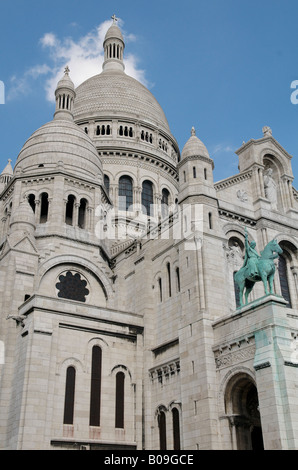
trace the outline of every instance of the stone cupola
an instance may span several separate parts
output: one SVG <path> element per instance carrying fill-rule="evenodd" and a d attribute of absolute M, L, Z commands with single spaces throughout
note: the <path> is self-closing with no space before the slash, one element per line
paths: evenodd
<path fill-rule="evenodd" d="M 55 92 L 56 104 L 56 108 L 54 116 L 54 119 L 73 121 L 73 115 L 72 113 L 75 96 L 76 95 L 74 85 L 69 75 L 70 70 L 68 66 L 66 66 L 62 79 L 58 82 L 57 87 Z"/>
<path fill-rule="evenodd" d="M 116 25 L 117 19 L 114 14 L 112 17 L 113 23 L 107 32 L 104 41 L 103 45 L 104 49 L 104 56 L 103 71 L 108 70 L 115 70 L 124 71 L 125 67 L 124 68 L 123 56 L 125 45 L 122 34 L 120 28 Z"/>

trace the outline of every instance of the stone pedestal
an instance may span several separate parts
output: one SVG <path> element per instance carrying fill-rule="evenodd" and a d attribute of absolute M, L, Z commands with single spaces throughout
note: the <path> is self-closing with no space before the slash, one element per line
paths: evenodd
<path fill-rule="evenodd" d="M 215 344 L 222 345 L 222 354 L 218 353 L 218 346 L 214 347 L 215 354 L 219 354 L 216 359 L 220 380 L 220 386 L 223 399 L 222 408 L 222 422 L 226 423 L 232 417 L 237 390 L 231 386 L 232 379 L 236 385 L 236 378 L 241 374 L 256 385 L 263 441 L 265 450 L 289 450 L 298 449 L 298 343 L 296 339 L 298 332 L 298 317 L 292 309 L 287 307 L 287 302 L 280 296 L 270 295 L 261 298 L 237 310 L 232 314 L 222 318 L 213 324 Z M 225 448 L 239 448 L 239 441 L 235 444 L 235 439 L 229 444 L 229 435 L 233 430 L 233 426 L 229 426 L 230 432 L 227 427 Z M 245 401 L 245 390 L 241 397 Z M 237 419 L 246 417 L 237 415 Z M 226 352 L 224 345 L 228 345 Z"/>

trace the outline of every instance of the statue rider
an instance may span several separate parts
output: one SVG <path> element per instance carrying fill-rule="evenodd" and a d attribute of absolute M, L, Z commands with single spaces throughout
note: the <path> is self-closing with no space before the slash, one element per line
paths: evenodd
<path fill-rule="evenodd" d="M 255 278 L 257 275 L 259 278 L 258 266 L 257 268 L 258 261 L 261 257 L 258 253 L 255 248 L 256 247 L 256 243 L 257 242 L 253 241 L 249 244 L 247 231 L 246 230 L 245 237 L 245 249 L 246 249 L 243 267 L 247 267 L 247 277 L 250 277 Z"/>

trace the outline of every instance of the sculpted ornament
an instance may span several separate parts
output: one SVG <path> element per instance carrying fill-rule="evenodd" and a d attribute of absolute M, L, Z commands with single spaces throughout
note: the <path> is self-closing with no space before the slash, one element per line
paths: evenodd
<path fill-rule="evenodd" d="M 249 244 L 247 230 L 245 236 L 245 256 L 243 265 L 235 275 L 235 281 L 239 288 L 240 307 L 243 307 L 243 293 L 245 296 L 245 304 L 248 304 L 248 297 L 256 282 L 262 281 L 264 286 L 265 294 L 266 295 L 274 294 L 273 289 L 273 283 L 276 267 L 274 261 L 283 251 L 275 239 L 269 242 L 261 253 L 260 255 L 256 249 L 256 243 L 253 241 Z"/>

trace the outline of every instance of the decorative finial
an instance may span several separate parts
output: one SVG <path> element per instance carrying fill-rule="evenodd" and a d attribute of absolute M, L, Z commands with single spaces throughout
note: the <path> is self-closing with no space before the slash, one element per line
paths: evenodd
<path fill-rule="evenodd" d="M 69 67 L 67 66 L 69 65 L 67 65 L 64 70 L 65 75 L 68 75 L 70 71 Z"/>
<path fill-rule="evenodd" d="M 117 24 L 115 23 L 119 20 L 118 19 L 115 14 L 110 18 L 113 20 L 113 24 Z"/>
<path fill-rule="evenodd" d="M 268 126 L 264 126 L 262 129 L 264 137 L 265 136 L 272 135 L 272 131 L 270 127 Z"/>
<path fill-rule="evenodd" d="M 194 127 L 192 127 L 191 131 L 191 135 L 194 136 L 196 135 L 196 132 Z"/>

